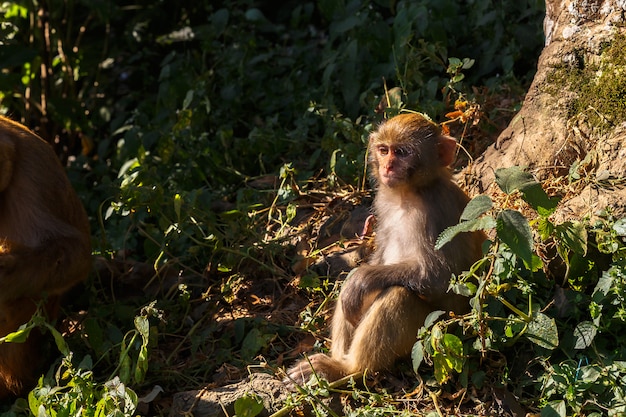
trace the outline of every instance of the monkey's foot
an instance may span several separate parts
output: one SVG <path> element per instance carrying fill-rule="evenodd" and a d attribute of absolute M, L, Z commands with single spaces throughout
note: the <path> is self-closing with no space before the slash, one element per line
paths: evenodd
<path fill-rule="evenodd" d="M 341 363 L 324 354 L 315 354 L 307 359 L 303 359 L 298 362 L 286 372 L 287 376 L 283 381 L 290 389 L 295 390 L 296 386 L 301 386 L 310 381 L 312 377 L 325 379 L 330 382 L 337 380 L 345 376 L 342 368 Z"/>

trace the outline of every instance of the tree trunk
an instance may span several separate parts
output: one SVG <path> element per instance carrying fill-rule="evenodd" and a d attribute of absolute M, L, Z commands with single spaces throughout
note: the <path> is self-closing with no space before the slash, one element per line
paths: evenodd
<path fill-rule="evenodd" d="M 464 171 L 473 193 L 493 191 L 494 170 L 515 165 L 526 166 L 540 180 L 555 179 L 555 184 L 568 186 L 557 215 L 558 219 L 575 218 L 593 214 L 598 210 L 612 205 L 616 214 L 625 214 L 626 194 L 623 182 L 626 178 L 626 148 L 621 146 L 626 138 L 626 65 L 626 30 L 625 26 L 626 0 L 546 0 L 546 16 L 544 22 L 546 45 L 539 59 L 537 72 L 520 111 L 491 147 Z"/>

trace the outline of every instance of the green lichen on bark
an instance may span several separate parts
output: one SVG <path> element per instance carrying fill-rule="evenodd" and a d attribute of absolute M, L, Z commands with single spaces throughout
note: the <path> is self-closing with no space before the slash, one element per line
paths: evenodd
<path fill-rule="evenodd" d="M 573 98 L 568 104 L 568 118 L 575 118 L 583 114 L 589 126 L 597 129 L 601 132 L 605 132 L 626 119 L 626 34 L 616 31 L 615 36 L 602 47 L 599 57 L 591 60 L 591 55 L 580 51 L 570 54 L 570 59 L 568 63 L 555 68 L 547 77 L 548 85 L 546 91 L 556 97 L 564 88 L 573 93 Z"/>

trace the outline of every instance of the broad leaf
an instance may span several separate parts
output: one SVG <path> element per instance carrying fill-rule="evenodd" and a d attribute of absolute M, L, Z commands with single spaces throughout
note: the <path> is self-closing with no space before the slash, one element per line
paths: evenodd
<path fill-rule="evenodd" d="M 541 411 L 540 417 L 567 417 L 567 410 L 566 405 L 564 400 L 558 400 L 548 403 Z"/>
<path fill-rule="evenodd" d="M 520 212 L 512 210 L 505 210 L 498 214 L 496 228 L 498 238 L 508 246 L 516 256 L 523 260 L 528 268 L 531 269 L 533 264 L 533 240 L 531 230 L 527 220 Z"/>
<path fill-rule="evenodd" d="M 432 341 L 434 350 L 433 357 L 433 361 L 436 379 L 440 383 L 446 382 L 450 377 L 453 370 L 459 373 L 462 371 L 464 354 L 462 341 L 455 335 L 446 333 L 441 338 L 437 339 L 433 338 Z"/>
<path fill-rule="evenodd" d="M 414 345 L 412 349 L 411 355 L 413 370 L 417 375 L 419 367 L 423 361 L 424 356 L 424 352 L 423 343 L 420 339 Z"/>
<path fill-rule="evenodd" d="M 514 166 L 514 167 L 498 169 L 495 173 L 496 178 L 496 182 L 505 193 L 510 194 L 518 189 L 523 195 L 525 201 L 529 204 L 542 216 L 547 216 L 553 213 L 560 200 L 558 197 L 549 197 L 543 189 L 540 183 L 536 181 L 530 173 L 523 171 L 520 167 Z"/>
<path fill-rule="evenodd" d="M 495 171 L 495 181 L 504 193 L 510 194 L 517 190 L 521 191 L 521 192 L 537 183 L 531 174 L 524 171 L 519 166 L 515 166 L 508 168 L 500 168 Z"/>
<path fill-rule="evenodd" d="M 446 382 L 450 378 L 452 369 L 449 364 L 445 359 L 444 355 L 436 351 L 435 351 L 432 357 L 433 361 L 434 371 L 434 375 L 437 381 L 441 384 Z"/>
<path fill-rule="evenodd" d="M 491 216 L 486 216 L 478 219 L 464 221 L 456 225 L 448 227 L 441 233 L 436 242 L 435 249 L 439 250 L 446 244 L 452 240 L 458 233 L 471 232 L 479 230 L 487 230 L 492 229 L 497 226 L 494 220 Z"/>
<path fill-rule="evenodd" d="M 532 321 L 528 325 L 525 336 L 532 342 L 541 347 L 551 350 L 555 349 L 558 345 L 559 342 L 558 331 L 554 318 L 551 318 L 542 313 L 538 312 L 534 316 Z"/>
<path fill-rule="evenodd" d="M 485 213 L 493 207 L 493 203 L 490 197 L 485 195 L 479 195 L 469 201 L 462 214 L 460 218 L 461 221 L 475 220 L 480 216 Z"/>
<path fill-rule="evenodd" d="M 243 340 L 241 350 L 241 356 L 244 358 L 249 359 L 255 356 L 259 350 L 267 346 L 268 343 L 274 338 L 274 334 L 267 334 L 263 333 L 257 328 L 252 328 L 247 334 Z"/>
<path fill-rule="evenodd" d="M 579 323 L 574 330 L 575 344 L 574 349 L 584 349 L 590 346 L 594 339 L 597 333 L 597 328 L 592 322 L 584 321 Z"/>
<path fill-rule="evenodd" d="M 450 287 L 453 292 L 460 295 L 467 297 L 471 297 L 475 295 L 477 288 L 475 284 L 470 282 L 459 282 L 454 284 Z"/>
<path fill-rule="evenodd" d="M 618 236 L 626 236 L 626 218 L 624 218 L 616 221 L 613 226 L 613 230 L 617 233 Z"/>
<path fill-rule="evenodd" d="M 580 221 L 568 221 L 556 226 L 555 229 L 559 242 L 559 246 L 564 246 L 563 250 L 568 249 L 575 253 L 585 256 L 587 252 L 587 247 L 588 237 L 586 228 Z M 565 257 L 564 261 L 568 261 Z"/>
<path fill-rule="evenodd" d="M 261 399 L 258 395 L 254 394 L 245 394 L 236 400 L 234 405 L 235 413 L 236 417 L 252 417 L 256 416 L 261 413 L 264 409 L 263 403 Z"/>
<path fill-rule="evenodd" d="M 599 279 L 594 290 L 592 294 L 592 298 L 596 303 L 601 304 L 603 300 L 609 292 L 614 283 L 614 279 L 608 271 L 605 271 Z"/>
<path fill-rule="evenodd" d="M 437 322 L 440 317 L 444 314 L 445 314 L 445 311 L 439 310 L 435 310 L 428 314 L 426 318 L 423 326 L 426 328 L 430 328 L 433 324 Z"/>
<path fill-rule="evenodd" d="M 14 332 L 12 332 L 1 338 L 0 339 L 2 342 L 17 343 L 24 343 L 27 339 L 30 333 L 34 326 L 26 326 L 21 328 Z"/>

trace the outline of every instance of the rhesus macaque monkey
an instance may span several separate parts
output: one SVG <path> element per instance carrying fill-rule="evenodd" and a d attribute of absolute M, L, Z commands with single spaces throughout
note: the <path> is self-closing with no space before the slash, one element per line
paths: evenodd
<path fill-rule="evenodd" d="M 409 355 L 427 315 L 435 309 L 463 313 L 469 309 L 468 299 L 448 291 L 450 277 L 467 269 L 482 256 L 483 233 L 479 232 L 461 234 L 438 251 L 434 249 L 435 240 L 445 228 L 457 224 L 469 198 L 452 180 L 449 166 L 455 158 L 456 139 L 442 135 L 438 126 L 420 114 L 402 114 L 383 123 L 369 138 L 369 167 L 378 192 L 373 203 L 376 220 L 375 251 L 368 263 L 352 270 L 341 290 L 332 321 L 331 338 L 331 355 L 317 354 L 299 362 L 287 372 L 289 378 L 299 384 L 307 382 L 312 374 L 311 364 L 317 374 L 333 381 L 356 372 L 385 370 L 391 368 L 396 359 Z"/>
<path fill-rule="evenodd" d="M 0 338 L 17 330 L 21 324 L 28 322 L 40 302 L 49 317 L 54 318 L 58 312 L 60 295 L 72 286 L 87 277 L 91 266 L 91 253 L 89 223 L 84 210 L 51 146 L 23 126 L 0 116 Z M 36 374 L 42 364 L 41 338 L 33 332 L 25 343 L 0 343 L 0 399 L 16 396 L 31 388 L 36 379 Z"/>

